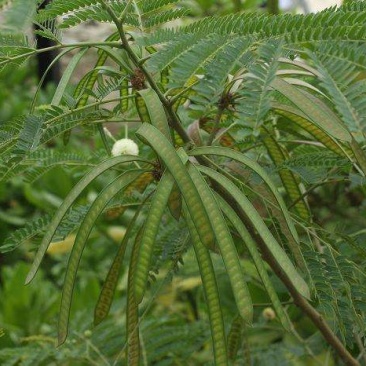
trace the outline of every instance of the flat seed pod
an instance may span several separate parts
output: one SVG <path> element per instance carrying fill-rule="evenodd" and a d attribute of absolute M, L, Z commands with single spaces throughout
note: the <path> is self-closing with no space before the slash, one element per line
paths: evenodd
<path fill-rule="evenodd" d="M 297 88 L 278 77 L 277 77 L 272 81 L 271 86 L 287 98 L 293 103 L 316 125 L 331 136 L 342 141 L 351 142 L 352 137 L 349 131 L 341 124 L 334 119 L 319 106 L 317 105 L 309 98 Z"/>
<path fill-rule="evenodd" d="M 150 89 L 145 89 L 137 92 L 143 99 L 146 106 L 147 111 L 151 124 L 164 134 L 165 137 L 171 142 L 171 134 L 167 119 L 164 108 L 158 96 L 154 90 Z"/>
<path fill-rule="evenodd" d="M 217 195 L 216 197 L 220 203 L 220 207 L 231 222 L 241 237 L 249 252 L 252 257 L 254 263 L 261 278 L 263 284 L 272 302 L 273 306 L 282 325 L 286 330 L 290 331 L 292 326 L 290 321 L 281 304 L 280 300 L 274 287 L 269 277 L 263 260 L 258 250 L 255 242 L 246 228 L 235 212 L 225 200 L 221 196 Z"/>
<path fill-rule="evenodd" d="M 270 190 L 274 196 L 285 217 L 288 227 L 295 241 L 299 243 L 299 238 L 289 213 L 287 209 L 286 205 L 272 180 L 266 172 L 258 163 L 239 152 L 230 149 L 219 147 L 201 147 L 193 149 L 188 154 L 194 156 L 207 155 L 215 155 L 224 157 L 235 160 L 245 165 L 251 169 L 257 174 L 261 177 Z"/>
<path fill-rule="evenodd" d="M 166 209 L 171 192 L 174 184 L 174 180 L 172 176 L 169 172 L 165 172 L 158 184 L 156 191 L 152 199 L 151 205 L 145 221 L 144 227 L 141 238 L 139 253 L 137 259 L 134 277 L 134 283 L 135 299 L 138 305 L 141 302 L 145 293 L 148 281 L 148 275 L 150 268 L 154 247 L 159 228 L 163 214 Z"/>
<path fill-rule="evenodd" d="M 138 366 L 140 359 L 139 323 L 138 306 L 135 298 L 134 283 L 135 270 L 136 268 L 143 230 L 143 226 L 142 226 L 136 236 L 130 259 L 129 272 L 128 276 L 127 297 L 126 329 L 127 339 L 127 348 L 128 366 Z"/>
<path fill-rule="evenodd" d="M 69 316 L 74 286 L 79 263 L 88 238 L 96 220 L 108 203 L 116 194 L 122 190 L 142 173 L 141 169 L 124 173 L 119 176 L 106 187 L 103 190 L 93 202 L 81 223 L 70 255 L 67 267 L 63 286 L 59 318 L 58 345 L 62 344 L 67 337 Z"/>
<path fill-rule="evenodd" d="M 129 105 L 129 98 L 127 98 L 129 95 L 129 82 L 127 78 L 124 78 L 121 85 L 120 90 L 120 95 L 121 99 L 120 104 L 120 108 L 122 113 L 128 111 Z"/>
<path fill-rule="evenodd" d="M 292 239 L 288 241 L 289 247 L 295 258 L 297 263 L 306 274 L 308 272 L 304 258 L 300 249 L 298 235 L 285 203 L 272 180 L 263 168 L 256 162 L 239 152 L 230 149 L 219 147 L 199 147 L 190 151 L 190 155 L 196 156 L 205 155 L 214 155 L 229 158 L 241 163 L 252 170 L 261 177 L 275 199 L 283 216 L 283 221 L 287 226 L 289 235 L 291 235 Z"/>
<path fill-rule="evenodd" d="M 247 324 L 251 324 L 253 317 L 253 307 L 251 297 L 247 286 L 242 268 L 239 261 L 239 257 L 233 240 L 225 220 L 211 189 L 197 169 L 190 163 L 188 171 L 193 181 L 199 192 L 211 223 L 216 240 L 218 246 L 225 265 L 226 270 L 229 277 L 238 309 L 240 314 Z"/>
<path fill-rule="evenodd" d="M 305 115 L 299 110 L 292 106 L 287 105 L 275 102 L 277 103 L 272 103 L 272 107 L 275 113 L 280 115 L 288 119 L 293 122 L 298 126 L 302 128 L 311 135 L 318 141 L 332 151 L 339 155 L 344 156 L 348 156 L 347 152 L 347 148 L 342 146 L 333 138 L 328 134 L 321 129 L 316 125 L 308 120 L 307 116 Z"/>
<path fill-rule="evenodd" d="M 150 144 L 172 175 L 177 184 L 186 203 L 193 221 L 199 233 L 201 239 L 205 246 L 209 248 L 214 248 L 214 237 L 211 225 L 208 218 L 207 213 L 204 207 L 200 196 L 185 166 L 177 152 L 171 144 L 162 133 L 150 124 L 143 124 L 135 134 L 149 144 Z"/>
<path fill-rule="evenodd" d="M 56 212 L 39 247 L 32 265 L 25 282 L 26 285 L 33 279 L 37 271 L 57 228 L 68 210 L 72 205 L 80 194 L 93 180 L 106 171 L 121 163 L 136 161 L 141 162 L 150 163 L 140 157 L 124 155 L 124 156 L 113 157 L 102 162 L 87 173 L 73 188 L 64 200 Z"/>
<path fill-rule="evenodd" d="M 237 315 L 233 320 L 231 326 L 228 337 L 228 354 L 230 361 L 235 361 L 242 339 L 242 331 L 245 326 L 245 325 L 244 321 L 240 315 Z"/>
<path fill-rule="evenodd" d="M 292 202 L 297 202 L 294 207 L 298 215 L 304 220 L 309 221 L 311 217 L 309 210 L 304 198 L 302 198 L 302 193 L 299 186 L 300 182 L 291 170 L 284 168 L 285 169 L 279 169 L 278 175 L 279 174 L 284 187 L 286 191 Z M 269 136 L 264 138 L 263 142 L 271 158 L 276 166 L 281 166 L 286 160 L 284 152 L 281 147 L 273 137 Z"/>
<path fill-rule="evenodd" d="M 94 66 L 93 70 L 87 77 L 82 79 L 77 86 L 74 93 L 74 97 L 80 98 L 78 102 L 77 107 L 85 106 L 88 100 L 89 94 L 84 92 L 86 90 L 92 90 L 95 83 L 97 79 L 99 71 L 95 69 L 104 65 L 108 58 L 108 53 L 104 50 L 100 49 L 99 52 L 99 56 L 97 61 Z M 116 32 L 105 40 L 107 41 L 113 41 L 118 39 L 118 35 Z"/>
<path fill-rule="evenodd" d="M 182 196 L 177 185 L 175 183 L 169 197 L 168 206 L 170 212 L 173 217 L 178 221 L 179 221 L 181 215 L 182 207 Z"/>
<path fill-rule="evenodd" d="M 151 123 L 150 116 L 145 102 L 142 96 L 138 94 L 136 94 L 135 101 L 135 106 L 141 121 L 141 122 L 146 123 Z"/>
<path fill-rule="evenodd" d="M 215 365 L 228 365 L 225 329 L 223 319 L 222 308 L 220 304 L 219 294 L 213 264 L 208 250 L 202 243 L 195 226 L 189 214 L 187 207 L 184 207 L 184 216 L 189 230 L 196 256 L 200 270 L 206 301 L 210 322 L 211 332 L 213 343 Z"/>
<path fill-rule="evenodd" d="M 97 325 L 105 319 L 109 312 L 113 299 L 114 294 L 117 286 L 118 280 L 126 250 L 127 245 L 131 237 L 132 232 L 135 228 L 136 221 L 144 205 L 142 204 L 133 217 L 130 222 L 111 266 L 109 270 L 106 278 L 103 284 L 97 303 L 95 307 L 94 316 L 94 325 Z"/>
<path fill-rule="evenodd" d="M 350 145 L 356 159 L 364 175 L 365 177 L 366 175 L 366 156 L 365 152 L 360 146 L 358 142 L 354 139 L 352 139 L 352 141 Z"/>
<path fill-rule="evenodd" d="M 310 298 L 310 292 L 307 284 L 297 271 L 285 252 L 269 230 L 256 210 L 248 199 L 239 189 L 236 185 L 227 178 L 213 170 L 209 168 L 200 166 L 199 170 L 214 180 L 228 192 L 245 213 L 254 226 L 258 233 L 262 238 L 268 249 L 291 281 L 299 293 L 306 298 Z"/>

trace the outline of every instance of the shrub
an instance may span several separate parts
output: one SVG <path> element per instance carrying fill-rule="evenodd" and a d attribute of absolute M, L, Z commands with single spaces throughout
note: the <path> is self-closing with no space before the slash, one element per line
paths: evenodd
<path fill-rule="evenodd" d="M 96 325 L 105 319 L 109 311 L 124 258 L 129 254 L 126 323 L 128 365 L 139 365 L 141 354 L 139 309 L 155 272 L 168 260 L 171 270 L 178 270 L 188 248 L 192 245 L 198 263 L 209 316 L 215 365 L 225 365 L 236 358 L 240 334 L 253 323 L 253 294 L 248 284 L 244 257 L 254 264 L 277 319 L 287 332 L 297 334 L 284 302 L 292 302 L 307 316 L 340 358 L 348 365 L 357 365 L 357 351 L 361 354 L 365 328 L 364 250 L 359 240 L 364 220 L 339 234 L 318 225 L 316 203 L 310 204 L 313 193 L 336 182 L 343 182 L 363 196 L 366 168 L 364 146 L 365 112 L 365 32 L 366 5 L 364 1 L 354 2 L 316 14 L 271 16 L 246 13 L 209 17 L 193 22 L 183 22 L 187 9 L 177 1 L 54 0 L 33 19 L 44 27 L 40 34 L 55 41 L 61 57 L 72 50 L 74 54 L 57 87 L 50 105 L 34 109 L 18 123 L 3 123 L 1 146 L 3 179 L 44 169 L 48 170 L 57 165 L 78 165 L 79 160 L 46 145 L 62 137 L 65 144 L 76 137 L 71 132 L 100 134 L 94 137 L 104 143 L 105 152 L 81 161 L 79 165 L 92 165 L 67 195 L 47 225 L 30 225 L 7 240 L 7 248 L 33 235 L 44 234 L 25 283 L 33 279 L 51 242 L 66 220 L 67 233 L 75 232 L 76 236 L 66 270 L 59 319 L 58 341 L 61 345 L 67 337 L 70 307 L 80 259 L 99 216 L 106 210 L 118 207 L 121 215 L 132 201 L 137 207 L 104 282 L 95 312 Z M 6 69 L 46 50 L 36 50 L 25 35 L 4 30 L 0 37 L 1 47 L 0 66 Z M 103 42 L 62 43 L 61 29 L 78 25 L 87 20 L 110 22 L 115 25 L 115 32 Z M 217 272 L 212 260 L 216 252 L 222 258 L 239 314 L 234 318 L 231 333 L 227 334 L 217 281 Z M 130 138 L 138 142 L 140 154 L 111 156 L 111 142 L 102 125 L 118 120 L 129 126 Z M 88 185 L 109 172 L 111 177 L 92 203 L 83 207 L 79 216 L 68 214 Z M 99 50 L 95 66 L 82 77 L 74 90 L 68 88 L 72 74 L 91 48 Z M 29 14 L 16 1 L 9 13 L 14 21 L 27 19 Z M 175 238 L 158 248 L 165 226 L 175 226 Z M 279 280 L 286 289 L 285 297 L 274 283 Z M 28 0 L 31 11 L 37 2 Z M 161 27 L 172 20 L 172 27 Z"/>

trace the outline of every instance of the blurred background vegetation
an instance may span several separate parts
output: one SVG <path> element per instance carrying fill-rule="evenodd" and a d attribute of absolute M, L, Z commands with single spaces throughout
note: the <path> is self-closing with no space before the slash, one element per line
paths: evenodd
<path fill-rule="evenodd" d="M 116 297 L 108 320 L 96 327 L 92 327 L 92 314 L 102 283 L 110 264 L 110 252 L 114 253 L 124 233 L 124 219 L 112 210 L 103 216 L 92 236 L 82 261 L 77 291 L 73 305 L 71 327 L 73 331 L 63 346 L 55 348 L 60 292 L 68 254 L 73 242 L 72 233 L 56 245 L 50 247 L 41 272 L 30 286 L 23 285 L 38 239 L 25 240 L 16 250 L 0 254 L 0 365 L 71 365 L 124 365 L 121 344 L 125 330 L 126 276 L 122 273 Z M 145 351 L 143 365 L 211 365 L 212 359 L 203 293 L 194 256 L 189 249 L 183 266 L 179 265 L 172 281 L 173 270 L 167 266 L 156 275 L 158 281 L 152 282 L 151 296 L 143 305 L 142 341 Z M 289 302 L 288 311 L 295 325 L 298 337 L 285 333 L 267 304 L 269 300 L 260 283 L 254 266 L 248 261 L 248 280 L 256 312 L 254 328 L 245 330 L 238 365 L 335 365 L 330 350 L 312 324 Z M 86 168 L 65 168 L 61 165 L 47 172 L 36 172 L 25 179 L 15 176 L 10 183 L 0 183 L 0 245 L 5 246 L 16 229 L 35 223 L 41 215 L 53 212 Z M 356 182 L 335 183 L 315 189 L 309 198 L 315 217 L 314 221 L 330 231 L 347 234 L 364 227 L 366 212 L 365 188 Z M 0 121 L 15 120 L 29 111 L 37 85 L 36 62 L 29 63 L 2 72 L 0 80 Z M 195 17 L 245 10 L 267 11 L 262 0 L 233 1 L 189 0 L 185 2 L 191 11 L 190 16 Z M 95 154 L 103 148 L 92 137 L 88 139 L 76 133 L 67 148 L 57 141 L 50 148 L 66 149 L 71 154 L 90 156 L 90 146 Z M 218 279 L 228 325 L 235 315 L 234 300 L 228 289 L 227 278 L 223 275 Z M 91 186 L 80 204 L 86 204 L 105 184 L 109 177 L 105 176 Z M 176 235 L 176 227 L 167 227 L 161 234 L 157 251 L 162 250 L 164 243 L 173 241 Z M 49 85 L 47 90 L 42 90 L 38 99 L 38 105 L 49 102 L 55 86 Z M 288 300 L 287 292 L 279 282 L 275 286 L 284 301 Z M 222 261 L 217 255 L 215 266 L 224 272 Z M 366 231 L 357 236 L 358 242 L 366 239 Z M 351 242 L 341 250 L 353 251 Z M 115 137 L 122 137 L 125 132 L 116 130 Z M 303 2 L 296 2 L 297 9 L 301 9 Z M 286 1 L 286 10 L 292 11 Z"/>

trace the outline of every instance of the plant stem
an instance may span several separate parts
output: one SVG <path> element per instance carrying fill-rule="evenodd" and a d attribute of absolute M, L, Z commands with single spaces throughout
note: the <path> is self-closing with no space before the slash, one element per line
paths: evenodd
<path fill-rule="evenodd" d="M 106 137 L 106 135 L 104 131 L 103 126 L 102 124 L 98 124 L 97 128 L 103 143 L 103 145 L 108 155 L 111 156 L 111 150 L 109 146 L 108 141 Z"/>
<path fill-rule="evenodd" d="M 322 334 L 326 341 L 330 344 L 340 357 L 344 361 L 346 365 L 355 366 L 360 366 L 359 362 L 355 359 L 352 356 L 330 328 L 320 313 L 316 311 L 306 299 L 299 293 L 272 254 L 255 231 L 245 214 L 236 204 L 225 190 L 218 186 L 214 185 L 217 190 L 232 207 L 238 212 L 241 219 L 246 225 L 255 239 L 261 251 L 264 258 L 268 263 L 274 272 L 287 288 L 292 297 L 294 302 L 313 322 Z M 191 140 L 182 126 L 177 115 L 172 108 L 172 104 L 164 95 L 156 84 L 152 77 L 143 65 L 131 48 L 125 34 L 122 23 L 104 0 L 100 0 L 103 7 L 110 15 L 118 30 L 122 42 L 122 46 L 128 54 L 135 66 L 142 71 L 151 88 L 156 92 L 159 98 L 170 118 L 170 122 L 173 127 L 185 142 L 191 142 Z M 279 13 L 278 0 L 268 0 L 268 9 L 271 14 Z"/>
<path fill-rule="evenodd" d="M 121 47 L 121 44 L 117 42 L 76 42 L 78 43 L 63 44 L 59 44 L 45 48 L 39 49 L 32 49 L 29 52 L 18 55 L 11 57 L 12 56 L 6 57 L 2 57 L 3 61 L 0 62 L 0 66 L 4 65 L 12 61 L 20 60 L 20 59 L 29 57 L 35 55 L 51 51 L 66 48 L 72 48 L 93 47 L 104 46 L 117 47 Z M 19 46 L 18 48 L 30 49 L 29 47 L 25 47 Z"/>
<path fill-rule="evenodd" d="M 122 46 L 125 50 L 136 67 L 141 70 L 149 84 L 151 88 L 155 91 L 164 107 L 169 117 L 170 122 L 173 128 L 179 135 L 185 143 L 192 143 L 192 141 L 183 127 L 178 117 L 174 111 L 171 103 L 164 95 L 159 88 L 150 74 L 142 64 L 141 61 L 134 52 L 130 46 L 125 33 L 122 22 L 118 18 L 111 8 L 106 4 L 104 0 L 100 0 L 103 7 L 108 13 L 111 17 L 117 28 L 120 38 L 122 42 Z"/>
<path fill-rule="evenodd" d="M 361 339 L 359 335 L 357 334 L 355 334 L 355 339 L 360 351 L 360 353 L 358 359 L 362 359 L 365 365 L 366 365 L 366 355 L 365 348 Z"/>
<path fill-rule="evenodd" d="M 220 123 L 224 110 L 223 108 L 219 107 L 218 111 L 216 115 L 214 125 L 209 137 L 207 141 L 207 145 L 209 146 L 212 145 L 212 144 L 219 129 Z"/>
<path fill-rule="evenodd" d="M 292 297 L 295 305 L 298 307 L 307 315 L 322 334 L 325 339 L 333 348 L 346 365 L 353 366 L 360 366 L 359 362 L 351 355 L 326 322 L 322 315 L 299 293 L 288 276 L 283 271 L 280 264 L 276 260 L 265 244 L 260 236 L 255 231 L 251 223 L 247 218 L 245 214 L 222 188 L 217 186 L 215 187 L 234 208 L 242 220 L 246 225 L 251 234 L 255 239 L 261 251 L 263 257 L 277 276 L 280 279 L 287 289 Z"/>
<path fill-rule="evenodd" d="M 267 0 L 267 4 L 268 12 L 273 15 L 279 14 L 279 1 L 277 0 Z"/>
<path fill-rule="evenodd" d="M 235 13 L 236 12 L 240 12 L 241 11 L 242 3 L 241 5 L 241 0 L 232 0 Z"/>

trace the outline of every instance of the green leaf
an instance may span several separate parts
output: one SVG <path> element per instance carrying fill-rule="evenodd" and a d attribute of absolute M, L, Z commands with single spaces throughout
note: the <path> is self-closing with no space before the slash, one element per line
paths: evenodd
<path fill-rule="evenodd" d="M 38 218 L 30 220 L 28 219 L 23 227 L 12 232 L 9 236 L 5 238 L 4 242 L 0 246 L 0 253 L 5 253 L 11 251 L 15 249 L 28 240 L 43 232 L 49 224 L 51 220 L 51 216 L 45 215 Z M 4 215 L 3 219 L 8 218 L 9 220 L 9 214 Z"/>
<path fill-rule="evenodd" d="M 279 59 L 283 52 L 283 42 L 272 40 L 259 46 L 257 51 L 259 55 L 259 59 L 248 66 L 248 73 L 243 84 L 243 88 L 238 91 L 243 101 L 238 106 L 238 108 L 245 117 L 240 123 L 247 125 L 249 121 L 254 129 L 254 133 L 259 133 L 260 127 L 263 124 L 270 109 L 272 96 L 274 93 L 270 86 L 274 79 L 280 64 Z"/>

